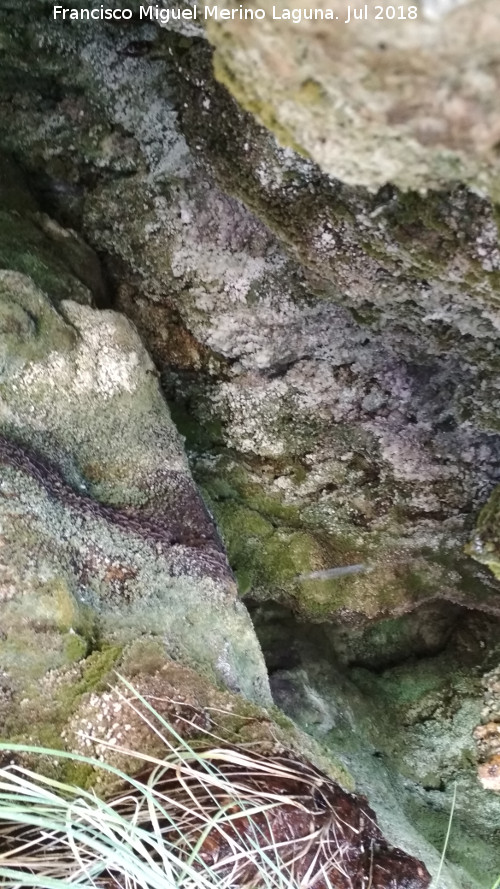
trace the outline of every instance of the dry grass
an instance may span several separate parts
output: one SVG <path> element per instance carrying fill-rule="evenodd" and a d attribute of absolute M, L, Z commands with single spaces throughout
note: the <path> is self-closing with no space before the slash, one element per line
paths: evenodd
<path fill-rule="evenodd" d="M 428 874 L 420 863 L 386 845 L 364 800 L 348 793 L 311 765 L 287 751 L 264 757 L 251 748 L 217 744 L 208 734 L 198 750 L 183 740 L 129 684 L 123 681 L 131 697 L 125 699 L 161 738 L 166 753 L 162 761 L 131 751 L 122 751 L 137 757 L 139 772 L 132 779 L 111 765 L 59 751 L 38 751 L 50 756 L 72 758 L 111 772 L 121 780 L 121 791 L 105 802 L 91 792 L 67 785 L 14 764 L 0 770 L 0 886 L 12 889 L 31 886 L 40 889 L 66 889 L 77 886 L 87 889 L 244 889 L 368 889 L 372 886 L 400 886 L 410 876 L 416 889 L 428 886 Z M 34 752 L 30 746 L 0 744 L 0 750 Z"/>

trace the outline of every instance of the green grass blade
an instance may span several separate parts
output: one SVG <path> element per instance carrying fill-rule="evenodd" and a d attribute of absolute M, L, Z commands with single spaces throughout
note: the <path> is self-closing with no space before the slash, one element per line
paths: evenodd
<path fill-rule="evenodd" d="M 454 813 L 456 803 L 457 789 L 457 785 L 455 781 L 453 796 L 448 825 L 437 874 L 432 884 L 432 889 L 439 889 L 439 884 L 449 841 Z"/>

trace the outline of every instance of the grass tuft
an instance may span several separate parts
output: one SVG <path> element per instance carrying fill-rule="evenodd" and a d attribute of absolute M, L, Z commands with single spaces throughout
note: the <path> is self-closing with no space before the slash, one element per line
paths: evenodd
<path fill-rule="evenodd" d="M 455 781 L 451 808 L 447 830 L 437 873 L 432 882 L 431 889 L 439 889 L 439 884 L 449 842 L 456 803 L 457 789 L 457 785 Z"/>
<path fill-rule="evenodd" d="M 102 761 L 58 750 L 0 743 L 0 750 L 71 759 L 120 778 L 120 791 L 105 801 L 94 793 L 37 773 L 16 762 L 0 769 L 0 886 L 4 889 L 75 889 L 314 889 L 353 889 L 358 885 L 379 887 L 404 885 L 398 878 L 411 879 L 413 889 L 426 889 L 430 881 L 423 865 L 386 844 L 364 799 L 348 793 L 304 760 L 285 750 L 264 757 L 250 746 L 225 745 L 208 732 L 202 746 L 189 745 L 122 676 L 123 698 L 161 739 L 165 754 L 161 759 L 112 745 L 112 749 L 136 758 L 139 772 L 133 777 Z M 390 882 L 380 882 L 384 873 Z"/>

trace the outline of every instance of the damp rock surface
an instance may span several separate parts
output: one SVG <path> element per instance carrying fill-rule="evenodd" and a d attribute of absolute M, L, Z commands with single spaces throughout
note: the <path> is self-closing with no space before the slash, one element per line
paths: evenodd
<path fill-rule="evenodd" d="M 473 517 L 499 479 L 497 328 L 499 254 L 494 190 L 443 176 L 424 192 L 390 180 L 376 191 L 329 176 L 315 163 L 282 146 L 238 105 L 212 73 L 225 36 L 215 54 L 201 36 L 185 35 L 149 24 L 128 28 L 41 22 L 36 42 L 42 67 L 65 92 L 54 105 L 47 84 L 20 77 L 25 103 L 13 105 L 5 95 L 0 136 L 3 145 L 20 157 L 44 204 L 60 219 L 69 219 L 103 255 L 119 309 L 133 319 L 159 370 L 178 425 L 187 440 L 192 466 L 216 515 L 242 590 L 268 598 L 282 591 L 303 613 L 323 619 L 360 615 L 371 620 L 399 614 L 435 597 L 498 612 L 497 584 L 490 573 L 463 555 Z M 363 564 L 367 570 L 320 582 L 296 581 L 314 572 Z M 57 127 L 65 158 L 46 138 Z M 25 64 L 21 46 L 5 65 Z M 485 4 L 469 3 L 462 12 L 479 12 Z"/>
<path fill-rule="evenodd" d="M 333 663 L 329 689 L 310 683 L 305 717 L 299 684 L 291 682 L 290 713 L 314 732 L 316 719 L 332 751 L 336 746 L 334 720 L 349 715 L 339 742 L 348 748 L 360 734 L 376 739 L 351 764 L 385 816 L 385 834 L 437 870 L 456 778 L 462 798 L 445 886 L 490 889 L 497 869 L 498 793 L 479 784 L 478 757 L 473 732 L 481 723 L 482 676 L 493 669 L 500 589 L 495 574 L 495 509 L 478 515 L 499 482 L 498 370 L 499 283 L 497 126 L 498 12 L 493 2 L 419 4 L 418 29 L 385 23 L 379 47 L 374 30 L 338 34 L 338 55 L 315 26 L 286 26 L 287 53 L 263 30 L 244 43 L 225 26 L 197 32 L 147 23 L 52 26 L 49 5 L 27 1 L 23 20 L 10 0 L 2 0 L 0 144 L 20 162 L 44 211 L 64 229 L 74 229 L 104 260 L 113 308 L 132 319 L 157 368 L 192 469 L 220 530 L 241 593 L 273 619 L 258 629 L 273 673 L 301 668 L 300 638 L 308 632 L 317 644 L 315 664 Z M 162 438 L 176 473 L 189 474 L 173 425 L 164 419 L 152 364 L 132 365 L 140 342 L 121 316 L 102 313 L 102 338 L 119 331 L 126 343 L 110 379 L 91 377 L 108 405 L 132 403 L 125 386 L 136 386 L 156 416 L 133 413 L 137 442 L 129 440 L 133 424 L 120 426 L 116 456 L 105 446 L 92 461 L 94 445 L 58 421 L 59 394 L 52 408 L 61 448 L 30 417 L 22 347 L 20 365 L 9 350 L 6 367 L 19 376 L 18 422 L 35 454 L 56 465 L 71 488 L 86 481 L 88 494 L 110 509 L 149 510 L 147 525 L 168 496 L 166 476 L 156 474 L 154 492 L 146 483 L 158 466 L 147 435 Z M 58 333 L 58 361 L 72 397 L 64 403 L 96 442 L 111 430 L 89 411 L 92 401 L 66 357 L 85 348 L 98 368 L 101 333 L 84 301 L 65 292 L 58 317 L 48 310 L 43 323 Z M 85 509 L 64 533 L 123 540 L 120 522 Z M 158 554 L 134 536 L 151 603 L 160 562 L 172 566 L 176 546 Z M 46 502 L 47 490 L 11 466 L 7 472 L 11 491 L 29 487 L 25 503 Z M 20 307 L 8 309 L 10 343 L 24 342 L 32 324 Z M 110 579 L 135 602 L 135 581 L 119 559 Z M 230 644 L 217 652 L 217 676 L 234 677 Z M 334 679 L 356 669 L 359 693 L 341 694 Z M 53 396 L 40 375 L 31 381 L 45 411 Z M 461 626 L 465 635 L 458 666 L 448 650 Z M 235 592 L 229 572 L 224 590 L 224 626 Z M 241 645 L 258 660 L 254 639 L 241 634 Z M 405 819 L 390 815 L 395 788 Z M 45 11 L 34 29 L 25 24 L 34 9 Z M 295 60 L 300 48 L 308 74 L 303 79 Z M 347 54 L 358 78 L 346 84 Z M 95 570 L 93 557 L 84 564 L 84 584 Z M 385 704 L 398 732 L 385 728 Z M 13 431 L 11 395 L 4 423 Z M 10 265 L 17 274 L 32 275 L 25 265 Z M 195 636 L 182 628 L 191 653 Z M 184 587 L 176 603 L 192 602 Z M 200 627 L 206 616 L 195 613 L 193 627 Z"/>

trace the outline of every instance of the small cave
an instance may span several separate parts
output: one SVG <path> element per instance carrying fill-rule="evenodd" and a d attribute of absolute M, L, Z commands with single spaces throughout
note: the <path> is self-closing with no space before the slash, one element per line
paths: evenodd
<path fill-rule="evenodd" d="M 441 851 L 453 811 L 451 837 L 446 857 L 457 869 L 461 885 L 469 887 L 472 873 L 481 887 L 492 885 L 485 873 L 495 874 L 495 861 L 485 867 L 485 857 L 499 832 L 496 826 L 496 794 L 484 792 L 496 788 L 495 770 L 499 755 L 500 705 L 498 666 L 500 659 L 500 619 L 483 611 L 465 608 L 446 601 L 427 602 L 408 614 L 374 623 L 317 624 L 301 620 L 291 609 L 274 602 L 259 603 L 251 598 L 247 603 L 267 662 L 274 701 L 287 715 L 341 759 L 355 777 L 358 790 L 378 794 L 376 812 L 388 824 L 408 820 L 434 848 Z"/>
<path fill-rule="evenodd" d="M 378 673 L 404 663 L 419 661 L 446 652 L 471 669 L 489 670 L 493 665 L 500 638 L 500 618 L 479 610 L 473 610 L 445 600 L 434 600 L 423 604 L 405 615 L 370 621 L 362 618 L 318 623 L 302 619 L 292 608 L 271 600 L 261 602 L 249 596 L 245 600 L 264 654 L 270 676 L 281 670 L 294 668 L 314 658 L 330 661 L 346 672 L 357 667 Z"/>

